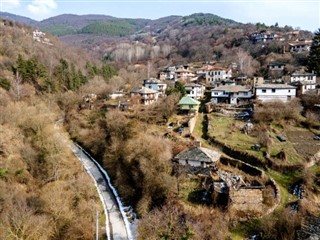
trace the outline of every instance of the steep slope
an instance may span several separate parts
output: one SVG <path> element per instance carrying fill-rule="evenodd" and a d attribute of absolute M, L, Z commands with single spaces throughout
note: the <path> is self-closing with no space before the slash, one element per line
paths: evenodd
<path fill-rule="evenodd" d="M 97 193 L 88 175 L 84 172 L 79 163 L 65 144 L 55 125 L 58 119 L 63 118 L 64 111 L 59 108 L 58 104 L 64 104 L 63 110 L 68 111 L 69 104 L 77 104 L 79 96 L 70 90 L 75 87 L 79 87 L 83 82 L 78 82 L 79 86 L 69 84 L 74 84 L 75 76 L 86 77 L 85 64 L 91 59 L 80 50 L 68 48 L 52 36 L 45 36 L 50 41 L 34 40 L 32 33 L 34 29 L 27 27 L 23 27 L 7 20 L 0 20 L 0 44 L 0 110 L 1 114 L 0 123 L 0 239 L 92 239 L 95 233 L 94 227 L 96 210 L 102 211 Z M 104 237 L 102 232 L 100 238 Z"/>

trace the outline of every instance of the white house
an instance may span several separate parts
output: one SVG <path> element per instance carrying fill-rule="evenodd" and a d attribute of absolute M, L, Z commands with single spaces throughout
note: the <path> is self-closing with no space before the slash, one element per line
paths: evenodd
<path fill-rule="evenodd" d="M 276 35 L 275 33 L 267 31 L 261 31 L 259 32 L 255 32 L 250 35 L 250 39 L 253 43 L 257 43 L 270 41 L 275 39 Z"/>
<path fill-rule="evenodd" d="M 155 78 L 151 79 L 144 80 L 144 84 L 143 84 L 145 88 L 151 89 L 157 91 L 159 94 L 159 96 L 165 96 L 165 93 L 167 88 L 167 84 L 162 81 L 158 79 L 153 79 Z"/>
<path fill-rule="evenodd" d="M 210 67 L 206 73 L 206 79 L 208 83 L 213 84 L 217 81 L 228 80 L 232 77 L 232 71 L 233 70 L 220 67 Z"/>
<path fill-rule="evenodd" d="M 297 73 L 293 73 L 290 78 L 290 85 L 296 86 L 297 88 L 297 94 L 298 96 L 305 93 L 306 91 L 315 89 L 316 87 L 316 74 L 312 73 L 299 73 L 295 72 Z"/>
<path fill-rule="evenodd" d="M 180 68 L 176 70 L 175 73 L 175 77 L 177 80 L 182 79 L 182 80 L 189 79 L 193 78 L 195 76 L 191 70 L 187 69 L 184 69 Z"/>
<path fill-rule="evenodd" d="M 176 161 L 181 165 L 189 165 L 195 167 L 201 167 L 205 168 L 213 165 L 217 162 L 218 162 L 221 156 L 222 155 L 218 152 L 207 148 L 199 147 L 194 147 L 181 152 L 175 156 L 174 160 Z"/>
<path fill-rule="evenodd" d="M 284 84 L 262 84 L 264 85 L 259 85 L 255 87 L 255 91 L 256 99 L 258 99 L 264 102 L 271 101 L 279 100 L 285 102 L 289 101 L 294 98 L 296 97 L 296 87 L 290 85 Z"/>
<path fill-rule="evenodd" d="M 232 86 L 228 85 L 224 85 L 224 86 L 217 87 L 211 90 L 211 97 L 212 97 L 211 101 L 215 104 L 222 103 L 233 104 L 237 104 L 241 101 L 249 101 L 253 96 L 252 89 L 244 86 L 236 85 Z"/>
<path fill-rule="evenodd" d="M 199 99 L 204 97 L 205 90 L 205 86 L 201 85 L 202 84 L 189 83 L 184 85 L 186 92 L 187 96 L 188 96 L 194 99 Z"/>
<path fill-rule="evenodd" d="M 221 67 L 217 67 L 208 65 L 196 70 L 196 74 L 199 75 L 205 75 L 206 81 L 208 83 L 212 85 L 219 81 L 219 82 L 223 81 L 228 80 L 232 77 L 232 70 L 230 69 L 225 68 Z"/>
<path fill-rule="evenodd" d="M 139 97 L 140 103 L 145 105 L 149 105 L 157 101 L 158 99 L 158 92 L 152 89 L 147 88 L 143 87 L 141 89 L 133 90 L 130 93 L 131 98 Z"/>

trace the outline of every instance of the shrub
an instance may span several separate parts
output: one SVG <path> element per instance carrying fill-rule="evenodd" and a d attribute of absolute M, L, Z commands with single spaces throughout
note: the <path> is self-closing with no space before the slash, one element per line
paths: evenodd
<path fill-rule="evenodd" d="M 11 87 L 11 83 L 8 79 L 4 78 L 0 78 L 0 87 L 4 88 L 5 90 L 9 91 L 10 87 Z"/>
<path fill-rule="evenodd" d="M 278 101 L 263 103 L 258 105 L 255 109 L 254 115 L 254 119 L 256 122 L 263 123 L 270 123 L 275 122 L 279 123 L 282 121 L 288 121 L 292 120 L 297 121 L 299 115 L 301 111 L 301 107 L 300 103 L 298 99 L 295 99 L 287 103 L 282 102 Z"/>

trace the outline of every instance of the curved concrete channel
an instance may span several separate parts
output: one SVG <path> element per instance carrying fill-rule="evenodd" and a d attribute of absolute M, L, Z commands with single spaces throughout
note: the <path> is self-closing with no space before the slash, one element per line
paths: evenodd
<path fill-rule="evenodd" d="M 75 155 L 82 163 L 88 174 L 93 178 L 103 206 L 106 218 L 106 234 L 108 240 L 129 240 L 134 239 L 132 235 L 131 229 L 132 227 L 127 218 L 125 213 L 124 208 L 116 191 L 111 184 L 110 179 L 108 175 L 104 169 L 98 164 L 96 160 L 91 157 L 89 153 L 88 153 L 78 145 L 71 143 L 70 147 Z"/>

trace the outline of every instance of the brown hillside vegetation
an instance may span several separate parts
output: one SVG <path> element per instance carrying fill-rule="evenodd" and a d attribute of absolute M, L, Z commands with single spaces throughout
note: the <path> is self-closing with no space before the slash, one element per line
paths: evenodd
<path fill-rule="evenodd" d="M 0 124 L 0 186 L 0 217 L 2 221 L 0 228 L 0 239 L 91 239 L 94 232 L 94 216 L 95 210 L 100 208 L 97 204 L 98 198 L 90 179 L 65 145 L 57 131 L 54 127 L 54 123 L 57 117 L 56 112 L 58 106 L 52 105 L 50 110 L 41 99 L 33 96 L 26 101 L 14 102 L 6 91 L 0 88 L 0 109 L 1 115 Z"/>
<path fill-rule="evenodd" d="M 61 117 L 62 113 L 57 104 L 57 99 L 63 99 L 58 95 L 47 94 L 46 92 L 62 91 L 75 86 L 59 80 L 59 67 L 63 63 L 70 64 L 65 70 L 70 80 L 76 80 L 75 76 L 83 76 L 86 72 L 86 62 L 90 60 L 87 56 L 79 57 L 82 53 L 77 50 L 68 50 L 56 38 L 49 37 L 53 45 L 48 45 L 34 41 L 32 37 L 32 28 L 6 21 L 4 25 L 0 24 L 0 151 L 0 239 L 92 239 L 95 231 L 94 224 L 95 210 L 101 210 L 100 201 L 90 178 L 82 169 L 80 164 L 67 147 L 54 124 Z M 78 62 L 77 67 L 70 65 L 71 62 Z M 51 88 L 47 86 L 56 86 L 56 89 Z M 47 85 L 50 79 L 51 84 Z"/>

